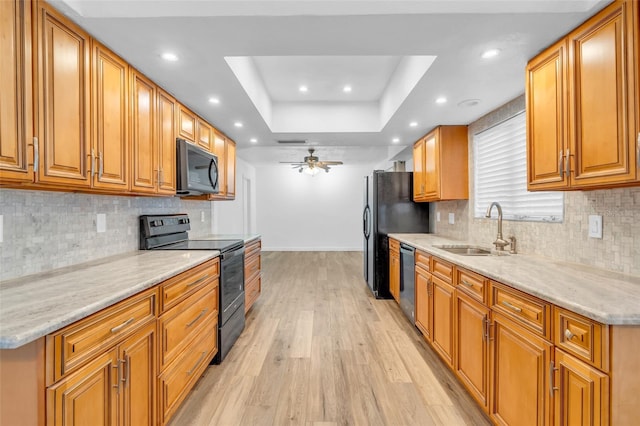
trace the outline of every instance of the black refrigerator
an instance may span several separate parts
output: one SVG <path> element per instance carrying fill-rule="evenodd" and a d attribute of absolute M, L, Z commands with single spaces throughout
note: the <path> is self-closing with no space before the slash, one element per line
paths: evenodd
<path fill-rule="evenodd" d="M 364 177 L 364 199 L 363 222 L 364 250 L 364 278 L 376 298 L 390 298 L 389 287 L 389 257 L 388 234 L 393 233 L 429 233 L 429 203 L 416 203 L 412 202 L 413 182 L 413 172 L 387 172 L 375 170 L 371 175 Z"/>

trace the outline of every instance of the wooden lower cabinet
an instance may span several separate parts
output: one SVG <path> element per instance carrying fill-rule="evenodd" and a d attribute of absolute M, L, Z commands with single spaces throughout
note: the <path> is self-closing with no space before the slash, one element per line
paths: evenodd
<path fill-rule="evenodd" d="M 435 349 L 449 366 L 453 367 L 453 359 L 454 329 L 453 325 L 454 315 L 454 296 L 455 288 L 436 276 L 432 276 L 432 331 L 432 344 Z"/>
<path fill-rule="evenodd" d="M 245 247 L 244 271 L 245 293 L 245 314 L 248 312 L 259 296 L 261 292 L 261 240 L 259 239 L 248 243 Z"/>
<path fill-rule="evenodd" d="M 572 356 L 556 348 L 555 355 L 554 381 L 555 413 L 554 424 L 563 426 L 568 425 L 584 426 L 591 425 L 609 425 L 609 376 Z"/>
<path fill-rule="evenodd" d="M 488 383 L 489 379 L 488 370 L 488 338 L 487 334 L 490 309 L 462 291 L 456 291 L 455 306 L 455 356 L 454 365 L 455 373 L 478 403 L 486 410 L 488 401 Z"/>
<path fill-rule="evenodd" d="M 398 241 L 390 238 L 389 243 L 389 291 L 393 298 L 399 303 L 400 291 L 400 245 Z"/>
<path fill-rule="evenodd" d="M 549 378 L 553 353 L 553 344 L 533 333 L 501 314 L 493 312 L 490 358 L 490 386 L 491 390 L 489 412 L 491 418 L 497 425 L 514 425 L 531 426 L 550 425 L 552 420 L 552 409 Z"/>
<path fill-rule="evenodd" d="M 416 264 L 415 271 L 415 324 L 422 333 L 427 341 L 431 340 L 431 324 L 432 306 L 430 286 L 431 286 L 431 274 Z"/>

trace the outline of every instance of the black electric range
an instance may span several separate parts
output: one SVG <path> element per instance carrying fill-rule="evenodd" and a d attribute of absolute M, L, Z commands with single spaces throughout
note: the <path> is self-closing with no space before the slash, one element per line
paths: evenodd
<path fill-rule="evenodd" d="M 146 215 L 140 216 L 140 250 L 220 250 L 220 278 L 219 295 L 218 342 L 219 350 L 213 362 L 218 363 L 223 360 L 244 328 L 244 241 L 232 239 L 214 240 L 195 240 L 188 239 L 188 232 L 190 228 L 190 221 L 187 214 L 173 214 L 171 215 Z"/>

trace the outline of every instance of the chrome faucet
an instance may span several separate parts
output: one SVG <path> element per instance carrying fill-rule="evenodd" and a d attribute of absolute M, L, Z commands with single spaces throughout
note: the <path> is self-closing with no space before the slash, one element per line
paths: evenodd
<path fill-rule="evenodd" d="M 488 208 L 485 217 L 490 219 L 491 215 L 492 209 L 495 206 L 498 212 L 498 225 L 497 238 L 493 243 L 498 251 L 503 251 L 505 246 L 512 245 L 511 252 L 515 254 L 515 237 L 510 237 L 508 241 L 503 239 L 502 228 L 502 208 L 498 202 L 492 202 Z"/>

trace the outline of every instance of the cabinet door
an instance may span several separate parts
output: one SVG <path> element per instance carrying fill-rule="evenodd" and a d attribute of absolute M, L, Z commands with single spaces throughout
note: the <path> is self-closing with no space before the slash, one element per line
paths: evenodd
<path fill-rule="evenodd" d="M 164 194 L 169 194 L 174 195 L 176 191 L 176 131 L 175 127 L 176 107 L 177 105 L 175 99 L 162 90 L 158 89 L 158 106 L 157 110 L 159 127 L 158 130 L 158 155 L 159 173 L 158 192 Z"/>
<path fill-rule="evenodd" d="M 122 426 L 141 426 L 146 425 L 151 426 L 156 424 L 156 369 L 157 365 L 156 358 L 156 321 L 151 321 L 147 325 L 125 340 L 119 347 L 120 359 L 124 361 L 124 366 L 122 388 Z"/>
<path fill-rule="evenodd" d="M 118 365 L 117 351 L 115 349 L 100 356 L 55 385 L 47 389 L 47 425 L 63 426 L 84 425 L 100 426 L 117 425 L 117 405 L 116 400 L 118 396 Z"/>
<path fill-rule="evenodd" d="M 400 283 L 400 260 L 399 255 L 393 254 L 395 253 L 390 253 L 389 264 L 389 290 L 394 299 L 399 303 Z"/>
<path fill-rule="evenodd" d="M 565 39 L 549 48 L 542 54 L 534 59 L 528 64 L 526 72 L 526 83 L 527 105 L 526 111 L 527 125 L 528 181 L 528 190 L 559 188 L 567 187 L 569 181 L 566 165 L 566 155 L 568 125 L 566 116 L 568 111 L 566 95 L 567 85 L 567 44 Z"/>
<path fill-rule="evenodd" d="M 556 367 L 554 384 L 557 389 L 555 396 L 555 424 L 564 426 L 569 425 L 583 426 L 594 425 L 609 425 L 609 377 L 605 374 L 568 354 L 555 348 L 555 363 Z"/>
<path fill-rule="evenodd" d="M 458 289 L 456 293 L 455 319 L 455 359 L 454 366 L 456 374 L 472 395 L 485 410 L 487 406 L 488 386 L 488 339 L 486 335 L 490 309 Z"/>
<path fill-rule="evenodd" d="M 92 76 L 92 86 L 94 122 L 94 146 L 91 153 L 92 159 L 96 164 L 91 168 L 94 172 L 93 187 L 98 188 L 118 189 L 122 191 L 128 191 L 128 161 L 129 145 L 128 122 L 128 64 L 94 40 L 93 52 L 94 68 Z"/>
<path fill-rule="evenodd" d="M 211 126 L 201 119 L 197 118 L 197 144 L 209 152 L 213 152 L 213 145 L 212 130 Z"/>
<path fill-rule="evenodd" d="M 219 180 L 219 193 L 214 195 L 214 198 L 226 198 L 226 148 L 227 144 L 224 136 L 216 130 L 214 130 L 214 140 L 213 151 L 216 156 L 218 160 Z"/>
<path fill-rule="evenodd" d="M 31 15 L 30 2 L 13 0 L 0 2 L 0 51 L 4 55 L 0 63 L 0 92 L 2 96 L 0 103 L 0 181 L 33 182 L 33 169 L 29 168 L 28 148 L 33 142 L 32 138 L 31 87 Z"/>
<path fill-rule="evenodd" d="M 425 337 L 428 342 L 431 338 L 431 298 L 430 294 L 431 274 L 418 266 L 415 267 L 415 303 L 416 325 Z"/>
<path fill-rule="evenodd" d="M 424 140 L 420 140 L 414 145 L 413 150 L 413 197 L 414 201 L 424 198 L 424 184 L 425 180 L 424 169 Z"/>
<path fill-rule="evenodd" d="M 226 154 L 226 178 L 225 182 L 226 186 L 226 199 L 235 199 L 236 185 L 236 145 L 234 141 L 227 139 Z"/>
<path fill-rule="evenodd" d="M 192 142 L 196 142 L 196 117 L 194 113 L 193 113 L 184 106 L 180 104 L 178 114 L 178 125 L 179 137 L 188 140 Z"/>
<path fill-rule="evenodd" d="M 638 97 L 634 82 L 634 31 L 633 24 L 627 27 L 625 21 L 637 6 L 630 2 L 616 2 L 600 14 L 585 23 L 569 36 L 570 73 L 571 77 L 570 97 L 573 101 L 570 119 L 570 140 L 574 141 L 571 183 L 574 187 L 610 184 L 636 180 L 636 145 L 634 96 Z"/>
<path fill-rule="evenodd" d="M 449 366 L 453 367 L 453 346 L 454 342 L 453 333 L 454 329 L 453 325 L 454 315 L 454 287 L 437 277 L 432 275 L 432 308 L 433 312 L 432 323 L 432 332 L 433 346 Z"/>
<path fill-rule="evenodd" d="M 425 160 L 424 165 L 424 188 L 425 198 L 436 199 L 440 198 L 440 148 L 438 138 L 439 131 L 437 130 L 427 136 L 424 141 L 424 156 Z"/>
<path fill-rule="evenodd" d="M 493 329 L 490 354 L 490 387 L 491 391 L 489 413 L 493 421 L 499 425 L 539 426 L 551 424 L 551 400 L 549 394 L 549 370 L 552 366 L 551 361 L 553 348 L 552 344 L 499 314 L 493 311 Z"/>
<path fill-rule="evenodd" d="M 36 69 L 38 85 L 38 98 L 35 104 L 38 105 L 38 132 L 40 148 L 39 156 L 38 177 L 39 182 L 68 187 L 90 187 L 90 179 L 90 37 L 80 29 L 54 10 L 46 2 L 38 2 L 37 13 L 36 45 L 37 59 Z"/>
<path fill-rule="evenodd" d="M 155 193 L 158 170 L 155 134 L 156 130 L 155 113 L 155 103 L 156 89 L 154 83 L 134 71 L 131 76 L 132 92 L 131 136 L 132 148 L 132 192 Z"/>

